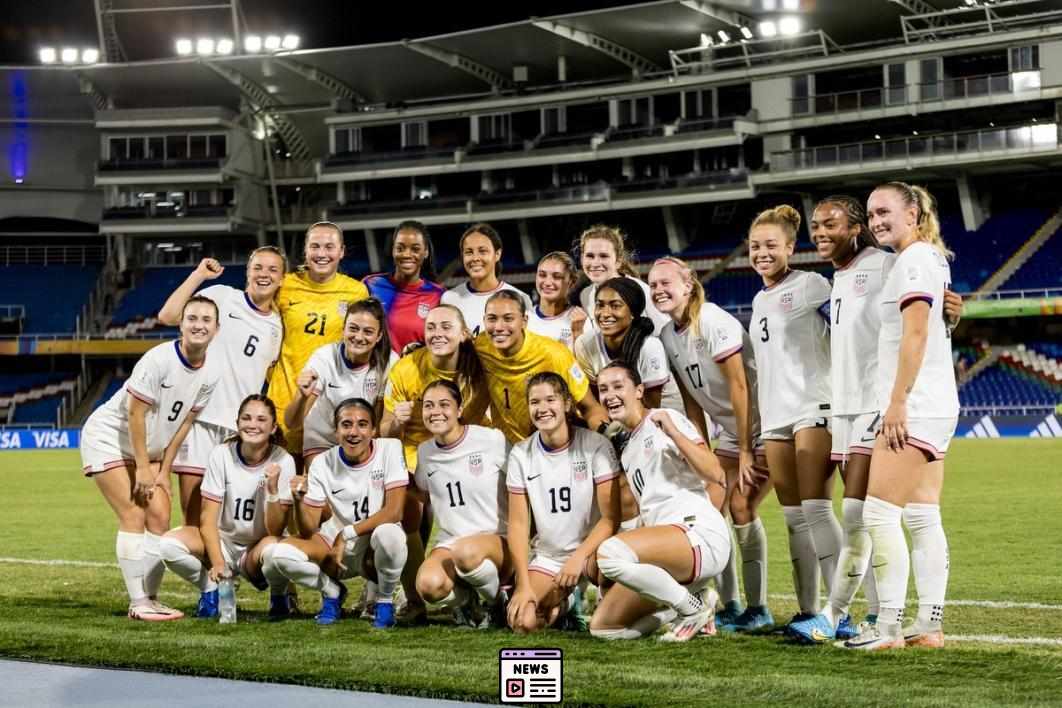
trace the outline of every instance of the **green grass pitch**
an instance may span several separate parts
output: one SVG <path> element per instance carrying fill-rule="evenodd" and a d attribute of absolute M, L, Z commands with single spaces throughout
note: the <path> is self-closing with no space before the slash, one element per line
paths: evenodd
<path fill-rule="evenodd" d="M 190 619 L 168 623 L 134 623 L 125 618 L 125 597 L 113 554 L 115 521 L 92 483 L 81 476 L 77 451 L 5 452 L 0 459 L 5 508 L 0 530 L 0 656 L 88 665 L 145 668 L 159 671 L 497 702 L 499 649 L 519 647 L 560 647 L 565 653 L 565 703 L 587 705 L 702 705 L 719 702 L 734 705 L 1062 705 L 1062 440 L 959 440 L 949 456 L 943 512 L 951 550 L 950 600 L 1003 602 L 957 604 L 946 609 L 946 632 L 956 637 L 944 650 L 909 650 L 875 655 L 854 654 L 829 647 L 801 648 L 776 637 L 718 637 L 676 646 L 650 641 L 606 643 L 587 637 L 551 631 L 526 639 L 501 631 L 452 630 L 443 620 L 428 628 L 373 632 L 365 621 L 346 619 L 332 628 L 318 628 L 309 615 L 278 625 L 264 623 L 265 597 L 246 585 L 240 589 L 240 623 L 234 626 Z M 773 613 L 779 621 L 795 611 L 781 514 L 773 498 L 761 509 L 771 541 L 769 579 Z M 168 573 L 161 598 L 187 611 L 194 608 L 196 595 L 190 587 Z M 109 565 L 99 567 L 29 564 L 11 559 L 87 561 Z M 305 611 L 315 611 L 320 600 L 305 592 L 300 600 Z"/>

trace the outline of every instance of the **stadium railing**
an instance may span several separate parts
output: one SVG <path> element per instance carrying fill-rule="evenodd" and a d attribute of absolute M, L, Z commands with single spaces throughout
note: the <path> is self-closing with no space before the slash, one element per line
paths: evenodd
<path fill-rule="evenodd" d="M 85 245 L 52 245 L 42 246 L 6 245 L 0 247 L 0 266 L 19 265 L 84 265 L 100 263 L 105 261 L 106 253 L 104 246 Z"/>

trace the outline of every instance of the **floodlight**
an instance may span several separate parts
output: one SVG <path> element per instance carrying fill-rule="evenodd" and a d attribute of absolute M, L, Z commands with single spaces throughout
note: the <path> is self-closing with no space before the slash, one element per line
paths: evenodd
<path fill-rule="evenodd" d="M 778 29 L 776 23 L 772 21 L 764 21 L 759 24 L 758 27 L 759 34 L 764 38 L 772 38 L 776 36 L 778 32 Z"/>
<path fill-rule="evenodd" d="M 179 56 L 186 56 L 192 54 L 194 48 L 192 40 L 187 38 L 178 38 L 176 41 L 176 51 Z"/>
<path fill-rule="evenodd" d="M 729 34 L 723 30 L 718 30 L 717 34 L 721 42 L 725 43 L 729 42 L 731 38 Z"/>
<path fill-rule="evenodd" d="M 81 62 L 84 64 L 95 64 L 99 59 L 99 50 L 95 48 L 84 48 L 81 53 Z"/>
<path fill-rule="evenodd" d="M 280 36 L 276 35 L 269 35 L 265 37 L 263 45 L 266 50 L 271 51 L 276 51 L 280 49 L 282 44 L 282 40 Z"/>
<path fill-rule="evenodd" d="M 706 33 L 700 33 L 700 48 L 706 48 L 712 46 L 713 42 L 712 38 Z"/>
<path fill-rule="evenodd" d="M 800 9 L 800 0 L 782 0 L 782 9 L 788 11 L 795 11 Z"/>
<path fill-rule="evenodd" d="M 77 49 L 68 47 L 62 49 L 60 54 L 62 62 L 65 64 L 74 64 L 77 62 L 79 53 Z"/>
<path fill-rule="evenodd" d="M 261 51 L 263 43 L 262 41 L 262 37 L 258 35 L 246 35 L 244 39 L 244 50 L 249 53 L 257 53 Z"/>
<path fill-rule="evenodd" d="M 798 17 L 792 16 L 788 16 L 781 19 L 778 24 L 778 29 L 782 35 L 795 35 L 799 33 L 801 29 L 801 23 Z"/>
<path fill-rule="evenodd" d="M 289 33 L 283 36 L 282 41 L 282 47 L 286 50 L 293 50 L 297 49 L 300 43 L 300 39 L 298 35 Z"/>
<path fill-rule="evenodd" d="M 214 54 L 215 43 L 212 38 L 199 38 L 196 42 L 196 53 L 201 56 L 208 56 Z"/>
<path fill-rule="evenodd" d="M 39 50 L 39 58 L 41 63 L 46 64 L 54 64 L 58 59 L 57 50 L 53 47 L 44 47 Z"/>
<path fill-rule="evenodd" d="M 740 27 L 740 31 L 744 39 L 752 39 L 753 35 L 752 31 L 746 26 Z"/>
<path fill-rule="evenodd" d="M 229 55 L 233 53 L 234 49 L 234 43 L 231 39 L 223 38 L 218 40 L 215 48 L 218 55 Z"/>

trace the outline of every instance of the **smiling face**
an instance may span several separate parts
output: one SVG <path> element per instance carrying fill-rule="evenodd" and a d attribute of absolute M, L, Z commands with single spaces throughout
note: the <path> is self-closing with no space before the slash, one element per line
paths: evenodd
<path fill-rule="evenodd" d="M 543 382 L 530 387 L 527 392 L 528 400 L 528 409 L 531 420 L 536 429 L 542 433 L 549 434 L 557 430 L 565 424 L 567 415 L 572 409 L 572 401 L 561 392 L 551 383 Z"/>
<path fill-rule="evenodd" d="M 464 238 L 462 246 L 462 259 L 465 270 L 469 277 L 474 280 L 482 280 L 495 275 L 497 266 L 502 254 L 500 249 L 495 249 L 491 239 L 485 235 L 478 232 L 473 232 Z"/>
<path fill-rule="evenodd" d="M 507 298 L 498 298 L 492 300 L 487 304 L 484 316 L 484 328 L 497 350 L 503 353 L 516 352 L 524 341 L 524 331 L 527 321 L 526 315 L 521 312 L 519 303 Z"/>
<path fill-rule="evenodd" d="M 853 252 L 854 240 L 860 227 L 849 222 L 847 213 L 839 205 L 827 202 L 817 207 L 813 213 L 810 225 L 812 240 L 820 257 L 835 263 L 843 263 L 850 259 Z"/>
<path fill-rule="evenodd" d="M 280 286 L 284 276 L 285 266 L 283 257 L 278 254 L 267 251 L 260 251 L 253 256 L 247 268 L 247 290 L 254 301 L 259 302 L 272 300 Z"/>
<path fill-rule="evenodd" d="M 363 459 L 369 452 L 372 439 L 375 434 L 375 427 L 370 413 L 360 406 L 347 406 L 339 411 L 335 430 L 336 438 L 342 446 L 344 454 L 350 459 Z"/>
<path fill-rule="evenodd" d="M 469 334 L 457 312 L 448 306 L 435 307 L 430 311 L 425 321 L 425 341 L 432 354 L 438 357 L 446 357 L 455 353 L 462 341 L 467 338 Z"/>
<path fill-rule="evenodd" d="M 205 348 L 210 342 L 218 331 L 217 311 L 215 306 L 204 302 L 192 302 L 184 308 L 180 325 L 181 337 L 185 344 Z"/>
<path fill-rule="evenodd" d="M 606 287 L 599 290 L 595 299 L 595 319 L 602 334 L 608 337 L 618 337 L 628 330 L 633 320 L 633 315 L 629 307 L 616 291 L 611 288 Z"/>
<path fill-rule="evenodd" d="M 336 229 L 328 226 L 314 226 L 307 235 L 304 251 L 305 263 L 310 273 L 318 279 L 328 279 L 337 272 L 340 260 L 345 256 L 345 250 L 341 235 Z"/>
<path fill-rule="evenodd" d="M 549 302 L 562 302 L 566 300 L 571 283 L 570 276 L 564 264 L 557 259 L 547 259 L 540 263 L 536 272 L 535 286 L 542 300 Z"/>
<path fill-rule="evenodd" d="M 621 368 L 615 367 L 609 367 L 600 372 L 597 379 L 598 391 L 598 397 L 608 413 L 610 419 L 619 423 L 629 429 L 635 428 L 645 410 L 641 403 L 645 387 L 639 384 L 635 385 L 628 373 Z"/>
<path fill-rule="evenodd" d="M 458 404 L 451 391 L 442 386 L 433 386 L 424 393 L 422 404 L 422 414 L 423 422 L 428 431 L 438 438 L 442 437 L 450 433 L 460 425 L 460 417 L 462 409 Z"/>
<path fill-rule="evenodd" d="M 248 402 L 241 408 L 237 422 L 237 428 L 240 441 L 253 446 L 263 445 L 269 441 L 277 427 L 276 421 L 273 414 L 267 405 L 261 401 L 253 400 Z"/>
<path fill-rule="evenodd" d="M 772 224 L 761 224 L 752 230 L 749 237 L 749 258 L 753 269 L 765 279 L 775 280 L 788 269 L 788 262 L 795 249 L 795 243 L 789 240 L 786 234 L 780 226 Z"/>
<path fill-rule="evenodd" d="M 581 267 L 592 283 L 598 284 L 618 275 L 618 256 L 612 242 L 606 239 L 598 238 L 591 238 L 586 240 L 581 250 Z"/>
<path fill-rule="evenodd" d="M 359 311 L 348 315 L 345 320 L 343 334 L 348 359 L 357 359 L 362 360 L 368 357 L 382 336 L 382 324 L 371 313 Z"/>
<path fill-rule="evenodd" d="M 878 188 L 869 196 L 867 208 L 870 230 L 881 245 L 899 250 L 902 243 L 909 239 L 916 227 L 918 214 L 917 206 L 907 204 L 902 195 L 894 188 Z"/>
<path fill-rule="evenodd" d="M 428 256 L 428 248 L 423 235 L 419 231 L 411 230 L 402 230 L 395 236 L 392 252 L 396 275 L 402 278 L 412 280 L 420 276 L 421 269 Z"/>
<path fill-rule="evenodd" d="M 676 319 L 681 316 L 692 293 L 693 285 L 685 280 L 682 269 L 676 264 L 668 261 L 664 261 L 654 265 L 649 274 L 649 283 L 651 300 L 659 311 Z"/>

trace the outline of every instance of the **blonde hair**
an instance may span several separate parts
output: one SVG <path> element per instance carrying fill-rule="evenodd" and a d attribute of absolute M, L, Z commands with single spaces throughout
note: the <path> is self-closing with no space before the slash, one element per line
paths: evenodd
<path fill-rule="evenodd" d="M 917 240 L 925 242 L 932 246 L 948 260 L 953 259 L 955 254 L 947 246 L 942 237 L 940 224 L 936 206 L 936 199 L 923 187 L 899 181 L 890 181 L 876 187 L 875 191 L 882 189 L 890 189 L 898 193 L 908 207 L 915 207 L 917 215 L 915 230 L 915 236 Z"/>
<path fill-rule="evenodd" d="M 749 234 L 759 226 L 772 225 L 779 227 L 786 236 L 788 243 L 794 243 L 797 239 L 797 235 L 802 221 L 799 212 L 794 208 L 785 204 L 762 211 L 755 217 L 749 229 Z"/>
<path fill-rule="evenodd" d="M 682 315 L 682 320 L 689 326 L 694 338 L 700 337 L 700 311 L 707 298 L 704 288 L 695 270 L 685 261 L 674 256 L 666 256 L 658 259 L 653 263 L 653 267 L 664 264 L 670 264 L 677 267 L 684 282 L 692 286 L 690 294 Z"/>
<path fill-rule="evenodd" d="M 617 227 L 609 226 L 602 224 L 597 224 L 588 228 L 580 235 L 579 242 L 580 254 L 584 250 L 587 241 L 593 239 L 605 240 L 611 243 L 615 251 L 617 260 L 617 272 L 621 275 L 627 275 L 638 279 L 638 274 L 635 264 L 635 253 L 628 247 L 626 235 Z"/>

